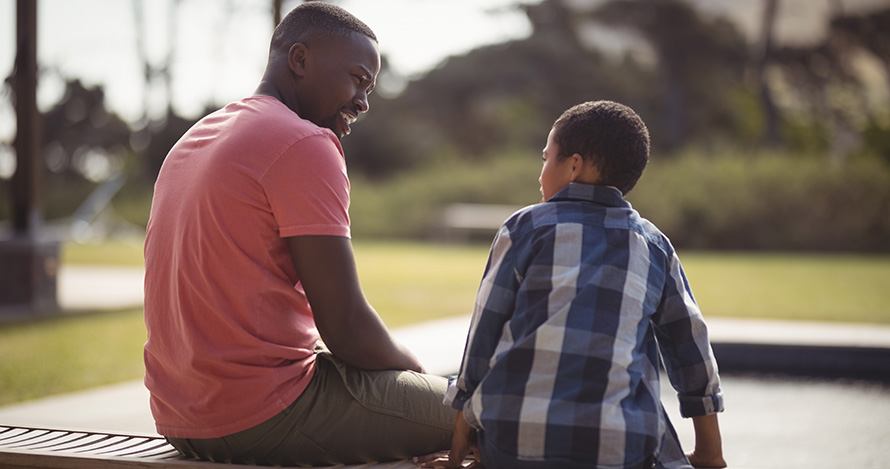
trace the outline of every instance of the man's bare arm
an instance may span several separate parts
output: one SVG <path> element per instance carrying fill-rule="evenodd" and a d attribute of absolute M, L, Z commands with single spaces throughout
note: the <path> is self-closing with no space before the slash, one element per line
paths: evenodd
<path fill-rule="evenodd" d="M 294 266 L 310 303 L 318 330 L 322 339 L 333 354 L 351 365 L 361 369 L 372 370 L 394 369 L 423 371 L 421 364 L 413 354 L 391 336 L 382 320 L 364 296 L 358 278 L 352 246 L 349 238 L 334 236 L 297 236 L 287 238 Z"/>

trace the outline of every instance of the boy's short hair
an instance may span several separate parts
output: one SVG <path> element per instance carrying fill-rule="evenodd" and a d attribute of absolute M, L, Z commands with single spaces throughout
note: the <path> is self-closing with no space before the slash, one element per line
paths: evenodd
<path fill-rule="evenodd" d="M 377 42 L 377 38 L 373 31 L 363 22 L 341 7 L 320 1 L 308 1 L 297 6 L 286 15 L 274 30 L 270 46 L 271 52 L 289 49 L 292 44 L 326 36 L 347 36 L 353 33 L 360 33 Z"/>
<path fill-rule="evenodd" d="M 559 150 L 558 157 L 565 158 L 577 153 L 585 159 L 591 159 L 601 174 L 599 184 L 615 186 L 625 195 L 634 187 L 644 171 L 649 159 L 650 141 L 648 130 L 641 118 L 629 107 L 615 102 L 602 100 L 582 103 L 568 109 L 556 120 L 553 126 L 555 130 L 554 138 Z"/>

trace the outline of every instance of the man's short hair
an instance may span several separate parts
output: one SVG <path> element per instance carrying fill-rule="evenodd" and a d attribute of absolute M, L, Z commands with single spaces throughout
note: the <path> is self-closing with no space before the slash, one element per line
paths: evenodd
<path fill-rule="evenodd" d="M 600 184 L 617 187 L 624 195 L 634 188 L 649 160 L 650 140 L 648 130 L 641 118 L 630 107 L 611 101 L 591 101 L 574 106 L 565 111 L 554 123 L 555 134 L 554 139 L 559 149 L 559 158 L 565 158 L 577 153 L 585 159 L 592 160 L 601 174 Z"/>
<path fill-rule="evenodd" d="M 377 42 L 377 37 L 366 24 L 341 7 L 320 1 L 308 1 L 292 9 L 274 30 L 270 46 L 270 52 L 289 49 L 293 43 L 305 43 L 317 38 L 324 37 L 339 36 L 344 37 L 356 33 L 362 34 Z"/>

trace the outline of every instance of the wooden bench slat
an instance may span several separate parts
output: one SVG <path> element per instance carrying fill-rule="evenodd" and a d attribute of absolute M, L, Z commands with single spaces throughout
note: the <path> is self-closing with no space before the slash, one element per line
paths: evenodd
<path fill-rule="evenodd" d="M 93 444 L 106 438 L 106 436 L 86 433 L 78 438 L 65 442 L 48 449 L 56 451 L 64 451 L 71 450 Z M 42 448 L 33 448 L 37 450 Z M 0 447 L 2 447 L 2 443 L 0 443 Z"/>
<path fill-rule="evenodd" d="M 6 441 L 16 437 L 25 433 L 27 433 L 28 429 L 16 428 L 0 427 L 4 429 L 0 433 L 0 445 Z"/>
<path fill-rule="evenodd" d="M 89 436 L 89 434 L 81 432 L 68 432 L 67 434 L 46 442 L 38 446 L 36 446 L 32 449 L 50 449 L 62 447 L 79 441 Z"/>
<path fill-rule="evenodd" d="M 20 434 L 7 440 L 3 441 L 3 445 L 11 445 L 28 442 L 29 441 L 42 436 L 49 432 L 46 430 L 35 430 L 31 431 L 27 431 Z"/>
<path fill-rule="evenodd" d="M 144 452 L 151 452 L 161 448 L 165 448 L 174 449 L 165 441 L 150 441 L 146 442 L 143 442 L 137 445 L 128 446 L 109 451 L 103 451 L 96 453 L 99 454 L 126 457 L 136 457 Z"/>
<path fill-rule="evenodd" d="M 70 432 L 58 431 L 52 431 L 39 435 L 33 436 L 29 438 L 21 439 L 13 443 L 8 443 L 9 446 L 14 447 L 29 447 L 38 446 L 65 436 Z"/>
<path fill-rule="evenodd" d="M 89 450 L 90 453 L 101 454 L 113 454 L 117 452 L 130 450 L 129 449 L 147 442 L 144 438 L 135 438 L 119 437 L 123 439 L 115 440 L 113 444 L 108 444 L 101 447 Z M 82 449 L 76 452 L 84 452 Z"/>
<path fill-rule="evenodd" d="M 137 434 L 130 435 L 64 430 L 17 427 L 0 425 L 0 469 L 103 469 L 107 468 L 134 469 L 263 469 L 267 466 L 234 465 L 193 460 L 180 455 L 163 437 L 153 435 Z M 330 469 L 415 469 L 410 459 L 392 462 L 334 466 Z"/>
<path fill-rule="evenodd" d="M 106 435 L 97 435 L 101 436 L 89 444 L 77 447 L 70 452 L 79 453 L 93 453 L 99 450 L 116 446 L 128 438 L 124 436 Z"/>

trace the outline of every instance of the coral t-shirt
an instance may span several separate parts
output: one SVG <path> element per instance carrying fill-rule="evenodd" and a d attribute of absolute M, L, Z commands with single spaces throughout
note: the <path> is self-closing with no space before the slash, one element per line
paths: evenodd
<path fill-rule="evenodd" d="M 201 120 L 180 139 L 167 156 L 156 182 L 145 244 L 145 320 L 148 336 L 144 349 L 145 383 L 151 395 L 151 409 L 159 434 L 182 438 L 215 438 L 247 429 L 277 415 L 300 395 L 313 375 L 315 361 L 314 348 L 319 337 L 309 303 L 297 277 L 285 237 L 303 235 L 328 235 L 349 237 L 349 184 L 342 149 L 334 133 L 299 117 L 274 97 L 253 96 L 228 105 Z"/>

